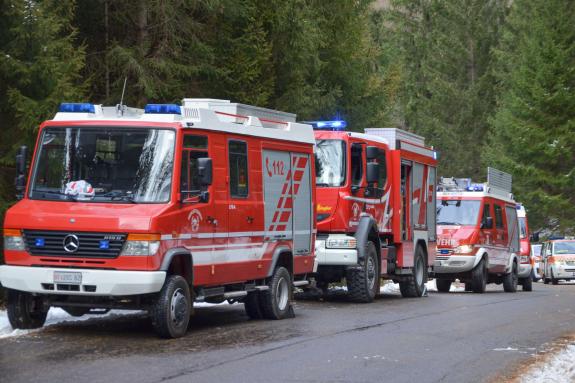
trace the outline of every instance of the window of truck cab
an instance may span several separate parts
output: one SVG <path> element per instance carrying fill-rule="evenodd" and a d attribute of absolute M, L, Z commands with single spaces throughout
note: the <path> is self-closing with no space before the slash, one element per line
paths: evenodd
<path fill-rule="evenodd" d="M 201 186 L 199 182 L 199 178 L 197 172 L 197 159 L 208 157 L 208 138 L 206 135 L 190 134 L 185 133 L 183 140 L 182 155 L 180 182 L 180 189 L 182 193 L 182 199 L 185 200 L 198 195 L 201 191 Z"/>
<path fill-rule="evenodd" d="M 228 148 L 230 188 L 230 196 L 233 198 L 248 198 L 249 193 L 248 147 L 247 142 L 236 139 L 232 139 L 228 141 Z"/>
<path fill-rule="evenodd" d="M 28 197 L 35 200 L 46 200 L 67 202 L 116 203 L 167 203 L 171 197 L 175 143 L 175 130 L 150 126 L 81 126 L 46 126 L 42 131 L 37 145 Z M 88 194 L 73 194 L 71 187 L 76 183 L 81 184 L 83 180 L 86 187 L 83 192 L 92 191 Z"/>

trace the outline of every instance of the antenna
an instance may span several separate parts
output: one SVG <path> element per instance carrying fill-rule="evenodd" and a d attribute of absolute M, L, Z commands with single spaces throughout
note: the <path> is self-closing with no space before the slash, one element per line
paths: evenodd
<path fill-rule="evenodd" d="M 119 116 L 123 116 L 124 110 L 125 108 L 123 104 L 123 100 L 125 92 L 127 80 L 127 75 L 124 80 L 123 89 L 122 91 L 120 103 L 117 106 L 117 115 Z"/>

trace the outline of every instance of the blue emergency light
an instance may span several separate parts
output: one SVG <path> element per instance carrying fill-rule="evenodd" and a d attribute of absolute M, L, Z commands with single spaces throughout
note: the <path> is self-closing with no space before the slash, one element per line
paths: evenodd
<path fill-rule="evenodd" d="M 59 108 L 59 112 L 70 113 L 95 113 L 95 108 L 94 104 L 88 103 L 61 103 Z"/>
<path fill-rule="evenodd" d="M 35 246 L 38 247 L 44 247 L 45 245 L 45 239 L 43 238 L 36 238 L 35 241 Z"/>
<path fill-rule="evenodd" d="M 144 109 L 146 114 L 176 114 L 181 115 L 181 108 L 179 105 L 173 104 L 147 104 Z"/>
<path fill-rule="evenodd" d="M 109 249 L 109 244 L 110 244 L 108 240 L 100 240 L 99 243 L 99 249 L 103 249 L 105 250 Z"/>
<path fill-rule="evenodd" d="M 468 191 L 484 191 L 483 185 L 479 184 L 472 184 L 465 189 Z"/>
<path fill-rule="evenodd" d="M 314 129 L 321 130 L 341 131 L 345 131 L 345 129 L 347 125 L 346 121 L 340 120 L 334 120 L 332 121 L 311 121 L 306 123 L 308 123 L 314 127 Z"/>

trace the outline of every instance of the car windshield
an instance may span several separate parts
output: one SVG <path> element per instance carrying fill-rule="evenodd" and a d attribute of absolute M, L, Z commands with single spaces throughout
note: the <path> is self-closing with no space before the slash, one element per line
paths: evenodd
<path fill-rule="evenodd" d="M 538 244 L 531 246 L 532 251 L 532 255 L 536 256 L 540 256 L 541 254 L 542 245 Z"/>
<path fill-rule="evenodd" d="M 175 140 L 175 131 L 166 129 L 102 127 L 51 127 L 45 129 L 40 139 L 30 194 L 31 199 L 75 201 L 133 203 L 154 203 L 167 202 L 170 196 Z"/>
<path fill-rule="evenodd" d="M 316 185 L 319 187 L 336 187 L 344 185 L 345 181 L 345 143 L 341 140 L 317 140 L 316 143 L 315 164 L 316 172 Z"/>
<path fill-rule="evenodd" d="M 437 200 L 437 225 L 476 225 L 479 211 L 480 201 L 462 200 Z"/>
<path fill-rule="evenodd" d="M 561 254 L 575 254 L 575 241 L 567 241 L 563 242 L 555 242 L 554 245 L 554 254 L 560 255 Z"/>

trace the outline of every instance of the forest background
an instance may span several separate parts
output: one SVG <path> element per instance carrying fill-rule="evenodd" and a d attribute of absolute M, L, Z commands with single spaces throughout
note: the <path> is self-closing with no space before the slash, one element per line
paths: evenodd
<path fill-rule="evenodd" d="M 219 98 L 296 113 L 299 120 L 346 119 L 351 130 L 360 131 L 369 127 L 398 127 L 423 135 L 440 153 L 440 176 L 470 177 L 484 182 L 487 165 L 512 173 L 515 197 L 527 207 L 532 232 L 575 234 L 575 1 L 566 0 L 189 0 L 0 0 L 0 223 L 7 208 L 14 203 L 15 154 L 20 145 L 33 147 L 39 123 L 54 116 L 60 102 L 90 102 L 114 105 L 120 101 L 123 82 L 127 78 L 125 104 L 142 108 L 148 102 L 177 103 L 184 97 Z"/>

